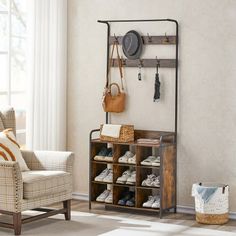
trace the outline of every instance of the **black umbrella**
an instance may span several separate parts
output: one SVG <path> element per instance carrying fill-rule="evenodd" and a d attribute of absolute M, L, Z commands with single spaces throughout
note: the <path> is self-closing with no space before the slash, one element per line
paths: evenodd
<path fill-rule="evenodd" d="M 158 70 L 159 66 L 159 62 L 158 61 L 156 68 L 155 80 L 154 89 L 155 90 L 154 95 L 153 101 L 156 102 L 158 102 L 160 99 L 160 87 L 161 83 L 160 83 Z"/>

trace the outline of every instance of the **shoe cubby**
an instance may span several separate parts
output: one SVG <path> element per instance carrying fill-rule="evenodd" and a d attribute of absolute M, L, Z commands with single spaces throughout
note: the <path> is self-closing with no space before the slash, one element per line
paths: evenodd
<path fill-rule="evenodd" d="M 138 187 L 151 188 L 157 188 L 153 186 L 142 186 L 142 182 L 146 179 L 147 179 L 148 175 L 154 174 L 156 176 L 160 176 L 160 170 L 156 168 L 148 168 L 150 167 L 145 168 L 138 166 L 137 169 L 136 173 L 137 177 L 136 180 L 137 178 L 137 185 Z"/>
<path fill-rule="evenodd" d="M 121 156 L 124 156 L 127 151 L 130 151 L 134 153 L 135 155 L 134 151 L 135 153 L 135 148 L 129 145 L 119 145 L 121 144 L 117 145 L 115 144 L 113 145 L 114 153 L 114 157 L 113 155 L 114 161 L 114 163 L 121 165 L 133 165 L 135 164 L 121 163 L 118 161 Z"/>
<path fill-rule="evenodd" d="M 116 164 L 113 164 L 113 180 L 114 184 L 119 185 L 126 185 L 131 186 L 135 185 L 135 183 L 131 185 L 132 184 L 121 183 L 117 183 L 117 179 L 122 176 L 123 173 L 128 170 L 133 171 L 134 171 L 137 169 L 133 166 L 128 166 Z"/>
<path fill-rule="evenodd" d="M 107 166 L 110 166 L 105 163 L 92 163 L 92 171 L 91 175 L 92 181 L 95 181 L 95 177 L 96 177 L 105 169 L 109 167 Z M 96 181 L 99 182 L 101 181 Z"/>
<path fill-rule="evenodd" d="M 136 200 L 137 204 L 136 204 L 138 208 L 149 209 L 155 210 L 155 211 L 159 210 L 159 208 L 157 209 L 158 208 L 147 207 L 143 207 L 143 203 L 147 202 L 149 197 L 150 196 L 154 196 L 159 195 L 160 197 L 160 190 L 156 189 L 155 190 L 153 189 L 145 189 L 137 188 Z"/>
<path fill-rule="evenodd" d="M 107 189 L 107 185 L 98 183 L 92 183 L 92 190 L 91 197 L 91 201 L 96 201 L 96 198 L 103 192 Z"/>
<path fill-rule="evenodd" d="M 135 141 L 127 143 L 111 142 L 105 142 L 98 139 L 90 139 L 90 154 L 91 152 L 90 161 L 90 207 L 92 202 L 107 188 L 113 188 L 113 202 L 112 207 L 132 208 L 132 207 L 124 205 L 122 206 L 118 204 L 119 200 L 129 191 L 135 191 L 135 204 L 134 209 L 138 210 L 147 211 L 159 212 L 161 216 L 164 211 L 176 208 L 176 146 L 174 140 L 174 133 L 169 132 L 147 131 L 135 130 Z M 104 147 L 108 148 L 112 146 L 113 152 L 113 162 L 110 163 L 93 161 L 93 157 Z M 95 182 L 94 179 L 106 168 L 113 168 L 113 176 L 112 183 L 108 184 L 103 182 Z M 125 183 L 116 183 L 117 179 L 127 170 L 136 171 L 135 183 L 132 185 Z M 141 205 L 148 200 L 148 196 L 156 195 L 160 195 L 161 207 L 158 209 L 146 208 Z M 146 177 L 152 174 L 156 176 L 160 176 L 160 186 L 142 186 L 142 181 L 148 178 Z M 123 163 L 119 163 L 118 159 L 128 151 L 130 151 L 136 155 L 136 164 Z M 141 165 L 141 162 L 150 156 L 160 156 L 160 166 L 146 165 Z M 158 144 L 141 144 L 136 141 L 137 138 L 154 138 L 163 140 Z"/>
<path fill-rule="evenodd" d="M 114 205 L 123 206 L 121 207 L 126 207 L 126 206 L 126 204 L 122 205 L 123 204 L 119 204 L 119 202 L 120 200 L 125 198 L 128 194 L 130 192 L 132 192 L 134 194 L 134 198 L 136 196 L 135 192 L 135 188 L 134 187 L 120 186 L 114 186 L 113 189 L 113 201 Z M 135 206 L 136 205 L 132 206 L 135 207 Z M 129 206 L 127 206 L 127 207 L 131 207 Z"/>
<path fill-rule="evenodd" d="M 107 148 L 108 146 L 108 144 L 106 143 L 93 143 L 95 144 L 91 146 L 91 151 L 90 149 L 91 155 L 91 160 L 93 161 L 95 156 L 99 153 L 102 148 Z"/>
<path fill-rule="evenodd" d="M 141 162 L 149 156 L 153 155 L 152 154 L 152 147 L 138 146 L 136 148 L 136 161 L 138 166 L 141 166 Z"/>

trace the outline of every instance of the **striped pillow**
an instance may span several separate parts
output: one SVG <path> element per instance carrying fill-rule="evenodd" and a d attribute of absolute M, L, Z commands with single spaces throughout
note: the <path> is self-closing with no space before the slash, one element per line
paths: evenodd
<path fill-rule="evenodd" d="M 4 131 L 0 132 L 0 160 L 11 161 L 17 161 L 19 164 L 21 171 L 25 171 L 29 170 L 23 158 L 21 153 L 19 144 L 16 141 L 16 139 L 13 133 L 12 129 L 5 129 Z"/>

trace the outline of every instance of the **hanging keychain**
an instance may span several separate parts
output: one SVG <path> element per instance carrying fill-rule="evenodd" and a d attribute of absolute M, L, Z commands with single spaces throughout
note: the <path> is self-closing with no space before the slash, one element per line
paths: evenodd
<path fill-rule="evenodd" d="M 138 80 L 141 81 L 142 79 L 141 73 L 142 65 L 142 61 L 140 59 L 139 67 Z"/>

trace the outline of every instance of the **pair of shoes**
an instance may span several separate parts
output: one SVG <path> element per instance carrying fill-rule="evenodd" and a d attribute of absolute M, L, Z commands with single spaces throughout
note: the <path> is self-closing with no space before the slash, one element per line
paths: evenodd
<path fill-rule="evenodd" d="M 113 194 L 112 190 L 103 190 L 105 191 L 101 193 L 96 199 L 96 201 L 101 202 L 109 203 L 113 203 Z"/>
<path fill-rule="evenodd" d="M 148 201 L 144 202 L 142 206 L 148 208 L 160 208 L 160 198 L 157 194 L 157 196 L 150 196 L 148 197 Z"/>
<path fill-rule="evenodd" d="M 121 163 L 136 164 L 136 155 L 129 151 L 126 151 L 126 152 L 123 156 L 119 157 L 118 162 Z"/>
<path fill-rule="evenodd" d="M 110 183 L 114 182 L 113 181 L 113 171 L 114 170 L 110 169 L 107 168 L 103 170 L 99 175 L 95 177 L 95 181 Z"/>
<path fill-rule="evenodd" d="M 152 166 L 160 166 L 160 156 L 156 157 L 157 156 L 148 156 L 146 159 L 141 162 L 141 165 Z"/>
<path fill-rule="evenodd" d="M 123 172 L 122 176 L 118 177 L 116 181 L 116 183 L 123 184 L 125 184 L 134 185 L 136 181 L 136 171 L 127 170 Z"/>
<path fill-rule="evenodd" d="M 113 160 L 113 155 L 112 148 L 109 148 L 103 147 L 99 152 L 94 158 L 94 160 L 99 161 L 103 161 L 112 162 Z"/>
<path fill-rule="evenodd" d="M 128 191 L 130 192 L 126 192 L 123 196 L 118 202 L 118 205 L 126 206 L 124 205 L 132 207 L 135 206 L 135 197 L 134 192 Z"/>
<path fill-rule="evenodd" d="M 155 174 L 150 174 L 152 175 L 147 175 L 147 178 L 144 180 L 143 180 L 141 185 L 143 186 L 156 187 L 160 187 L 160 176 L 156 176 Z"/>

